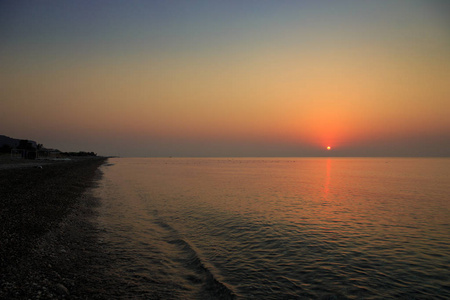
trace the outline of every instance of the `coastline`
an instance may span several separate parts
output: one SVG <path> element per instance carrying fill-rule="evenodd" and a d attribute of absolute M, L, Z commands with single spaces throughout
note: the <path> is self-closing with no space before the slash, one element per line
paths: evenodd
<path fill-rule="evenodd" d="M 100 204 L 99 200 L 90 195 L 90 190 L 101 175 L 98 169 L 107 159 L 103 157 L 92 157 L 88 158 L 79 158 L 69 161 L 21 163 L 11 163 L 0 170 L 0 299 L 49 299 L 53 298 L 78 299 L 82 298 L 99 299 L 107 297 L 108 293 L 102 290 L 102 281 L 106 280 L 105 274 L 106 256 L 102 254 L 98 240 L 98 229 L 95 223 L 96 209 Z"/>

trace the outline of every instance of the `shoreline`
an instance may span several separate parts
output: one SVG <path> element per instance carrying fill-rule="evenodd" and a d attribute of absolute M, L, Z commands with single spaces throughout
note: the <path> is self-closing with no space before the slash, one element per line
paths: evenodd
<path fill-rule="evenodd" d="M 46 158 L 30 159 L 16 158 L 12 157 L 8 154 L 0 154 L 0 171 L 12 169 L 16 169 L 34 167 L 51 165 L 64 163 L 77 162 L 89 160 L 106 159 L 110 157 L 94 156 L 76 157 L 76 156 L 64 158 Z"/>
<path fill-rule="evenodd" d="M 100 204 L 99 200 L 92 196 L 90 190 L 101 177 L 99 167 L 107 161 L 107 157 L 89 157 L 68 161 L 46 162 L 35 162 L 31 165 L 18 164 L 14 167 L 0 168 L 0 298 L 5 299 L 87 299 L 106 299 L 108 294 L 102 287 L 102 282 L 107 278 L 105 270 L 107 255 L 104 254 L 98 241 L 98 228 L 96 224 L 96 209 Z"/>

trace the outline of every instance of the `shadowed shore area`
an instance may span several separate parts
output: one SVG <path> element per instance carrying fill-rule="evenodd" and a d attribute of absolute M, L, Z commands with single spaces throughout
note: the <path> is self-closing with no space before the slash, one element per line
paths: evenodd
<path fill-rule="evenodd" d="M 100 201 L 89 194 L 89 190 L 102 175 L 97 168 L 105 162 L 107 158 L 97 157 L 80 158 L 69 161 L 45 162 L 12 162 L 4 158 L 0 171 L 0 299 L 49 299 L 53 298 L 80 299 L 100 299 L 110 297 L 112 291 L 106 292 L 108 279 L 105 270 L 107 259 L 98 241 L 98 227 L 95 223 L 96 209 Z"/>

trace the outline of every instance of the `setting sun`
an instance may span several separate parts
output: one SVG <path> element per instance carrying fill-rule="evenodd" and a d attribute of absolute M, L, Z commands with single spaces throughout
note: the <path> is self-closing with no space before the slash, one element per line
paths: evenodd
<path fill-rule="evenodd" d="M 327 146 L 327 150 L 331 150 L 331 147 L 329 146 Z"/>

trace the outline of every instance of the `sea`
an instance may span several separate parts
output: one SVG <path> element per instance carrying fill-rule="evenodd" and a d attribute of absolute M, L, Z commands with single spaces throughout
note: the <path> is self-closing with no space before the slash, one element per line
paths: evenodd
<path fill-rule="evenodd" d="M 100 169 L 103 175 L 92 193 L 101 200 L 98 217 L 99 241 L 113 259 L 107 272 L 121 278 L 124 287 L 119 298 L 128 299 L 424 299 L 450 299 L 450 158 L 111 158 Z"/>

